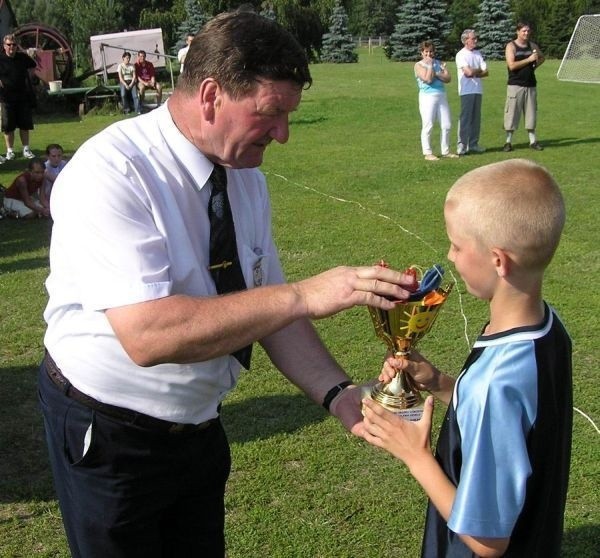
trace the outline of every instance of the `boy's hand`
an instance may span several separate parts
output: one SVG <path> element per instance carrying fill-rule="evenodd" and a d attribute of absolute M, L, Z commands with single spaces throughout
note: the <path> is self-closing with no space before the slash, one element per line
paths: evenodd
<path fill-rule="evenodd" d="M 410 359 L 401 357 L 395 357 L 390 351 L 386 356 L 381 372 L 379 376 L 379 381 L 388 384 L 395 376 L 397 371 L 402 370 L 409 374 L 414 381 L 415 387 L 421 391 L 429 391 L 436 382 L 439 371 L 426 359 L 417 350 L 411 350 Z"/>
<path fill-rule="evenodd" d="M 379 404 L 368 398 L 363 399 L 364 429 L 363 438 L 372 445 L 383 448 L 395 457 L 405 463 L 412 470 L 425 457 L 431 458 L 430 436 L 434 404 L 433 397 L 429 395 L 425 402 L 422 418 L 417 422 L 408 421 L 385 409 Z"/>

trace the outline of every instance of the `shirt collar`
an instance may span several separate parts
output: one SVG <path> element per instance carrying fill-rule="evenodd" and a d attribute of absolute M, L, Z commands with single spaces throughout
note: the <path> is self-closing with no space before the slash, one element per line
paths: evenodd
<path fill-rule="evenodd" d="M 153 111 L 156 115 L 158 126 L 167 144 L 170 148 L 173 154 L 187 171 L 199 191 L 206 184 L 212 172 L 214 165 L 204 154 L 183 135 L 176 126 L 168 109 L 168 102 Z"/>

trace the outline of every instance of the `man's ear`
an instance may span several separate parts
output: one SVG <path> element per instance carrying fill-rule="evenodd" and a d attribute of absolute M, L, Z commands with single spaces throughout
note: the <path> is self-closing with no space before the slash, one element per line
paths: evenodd
<path fill-rule="evenodd" d="M 218 83 L 213 78 L 207 78 L 202 83 L 199 90 L 198 97 L 204 119 L 213 123 L 216 111 L 222 102 L 222 91 Z"/>
<path fill-rule="evenodd" d="M 491 255 L 493 259 L 493 264 L 497 273 L 498 277 L 505 277 L 509 275 L 512 267 L 513 261 L 509 253 L 502 249 L 498 248 L 491 248 Z"/>

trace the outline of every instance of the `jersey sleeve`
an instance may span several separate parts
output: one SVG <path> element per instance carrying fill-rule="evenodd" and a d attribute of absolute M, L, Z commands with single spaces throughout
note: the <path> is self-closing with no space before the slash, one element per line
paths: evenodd
<path fill-rule="evenodd" d="M 527 480 L 532 472 L 527 447 L 527 436 L 535 421 L 537 402 L 537 371 L 534 346 L 532 342 L 521 342 L 486 348 L 482 355 L 458 381 L 456 411 L 461 437 L 462 466 L 456 496 L 447 526 L 456 533 L 482 537 L 509 537 L 525 502 Z"/>

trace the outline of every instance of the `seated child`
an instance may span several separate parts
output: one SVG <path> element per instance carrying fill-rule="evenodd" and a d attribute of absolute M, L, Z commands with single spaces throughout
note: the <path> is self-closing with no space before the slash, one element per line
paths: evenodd
<path fill-rule="evenodd" d="M 39 157 L 28 161 L 28 169 L 16 177 L 10 186 L 5 192 L 3 206 L 9 215 L 14 215 L 20 218 L 50 217 L 49 204 L 42 187 L 44 177 L 45 167 L 44 163 Z"/>
<path fill-rule="evenodd" d="M 414 350 L 409 361 L 387 357 L 380 379 L 389 382 L 399 368 L 411 375 L 419 387 L 449 404 L 433 457 L 429 442 L 434 397 L 428 396 L 422 420 L 409 423 L 365 398 L 364 438 L 371 444 L 383 448 L 404 462 L 430 498 L 421 555 L 428 558 L 491 556 L 544 558 L 559 557 L 570 464 L 572 414 L 571 339 L 554 310 L 541 298 L 543 275 L 558 245 L 565 219 L 565 209 L 561 192 L 549 172 L 532 161 L 514 159 L 477 168 L 461 177 L 447 193 L 444 212 L 450 245 L 448 256 L 471 294 L 489 302 L 489 320 L 472 349 L 457 379 L 442 373 Z"/>
<path fill-rule="evenodd" d="M 49 144 L 46 148 L 46 153 L 47 159 L 45 163 L 45 169 L 43 190 L 46 198 L 49 203 L 52 188 L 57 177 L 60 172 L 66 165 L 67 161 L 63 159 L 63 147 L 55 142 L 54 144 Z"/>

